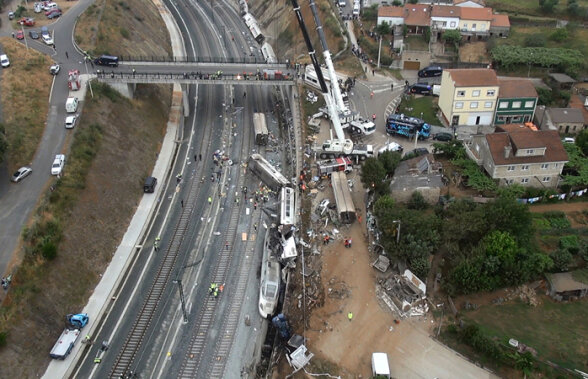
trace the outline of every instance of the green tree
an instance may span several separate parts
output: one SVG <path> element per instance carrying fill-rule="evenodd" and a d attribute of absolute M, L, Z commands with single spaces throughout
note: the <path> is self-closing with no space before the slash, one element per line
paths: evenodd
<path fill-rule="evenodd" d="M 552 104 L 553 100 L 553 91 L 550 89 L 546 88 L 536 87 L 536 88 L 538 95 L 538 104 L 540 105 L 544 105 L 548 106 Z"/>
<path fill-rule="evenodd" d="M 463 159 L 467 156 L 464 148 L 462 142 L 456 139 L 454 139 L 446 143 L 433 143 L 433 152 L 436 154 L 441 154 L 446 157 L 450 159 Z"/>
<path fill-rule="evenodd" d="M 460 31 L 455 29 L 450 29 L 452 30 L 448 30 L 444 31 L 441 37 L 442 41 L 443 41 L 452 45 L 457 46 L 461 40 L 462 37 Z"/>
<path fill-rule="evenodd" d="M 569 35 L 568 31 L 564 28 L 559 28 L 554 31 L 554 32 L 550 34 L 550 39 L 557 42 L 562 42 L 568 39 Z"/>
<path fill-rule="evenodd" d="M 559 0 L 539 0 L 540 9 L 545 13 L 552 13 L 556 5 L 558 4 Z"/>
<path fill-rule="evenodd" d="M 418 0 L 409 0 L 408 3 L 413 4 L 417 4 L 418 2 Z"/>
<path fill-rule="evenodd" d="M 582 153 L 578 145 L 565 143 L 564 147 L 568 155 L 568 161 L 565 166 L 567 172 L 564 176 L 564 184 L 571 186 L 579 186 L 588 184 L 588 159 Z"/>
<path fill-rule="evenodd" d="M 573 260 L 572 254 L 567 250 L 558 249 L 550 255 L 554 264 L 554 269 L 561 272 L 568 271 Z"/>
<path fill-rule="evenodd" d="M 569 15 L 570 14 L 572 16 L 576 16 L 580 14 L 580 7 L 576 0 L 568 0 L 567 8 L 566 9 Z"/>
<path fill-rule="evenodd" d="M 526 36 L 523 43 L 525 47 L 543 47 L 547 44 L 547 39 L 544 34 L 539 33 L 535 33 Z"/>
<path fill-rule="evenodd" d="M 383 21 L 385 22 L 380 23 L 375 29 L 376 33 L 383 36 L 391 33 L 391 28 L 389 24 L 390 23 Z"/>
<path fill-rule="evenodd" d="M 483 238 L 482 243 L 488 256 L 494 256 L 498 258 L 500 265 L 508 265 L 513 263 L 517 254 L 518 246 L 515 240 L 508 232 L 492 231 Z"/>
<path fill-rule="evenodd" d="M 381 162 L 385 170 L 388 177 L 390 177 L 393 175 L 401 160 L 401 153 L 397 152 L 387 151 L 378 155 L 377 159 Z"/>
<path fill-rule="evenodd" d="M 527 205 L 518 203 L 515 199 L 504 197 L 498 197 L 496 200 L 486 203 L 481 206 L 488 230 L 494 230 L 508 232 L 517 241 L 519 245 L 525 245 L 529 243 L 533 237 L 534 231 L 532 216 Z"/>
<path fill-rule="evenodd" d="M 383 165 L 378 159 L 373 158 L 369 158 L 363 163 L 362 169 L 361 180 L 365 188 L 373 189 L 377 194 L 382 195 L 388 192 L 388 185 L 389 183 L 386 179 L 386 170 Z"/>
<path fill-rule="evenodd" d="M 576 146 L 580 149 L 584 156 L 588 156 L 588 129 L 584 129 L 576 136 L 575 141 Z"/>
<path fill-rule="evenodd" d="M 410 209 L 417 210 L 423 210 L 427 208 L 428 204 L 421 193 L 418 191 L 414 191 L 411 196 L 409 201 L 406 206 Z"/>
<path fill-rule="evenodd" d="M 393 6 L 400 6 L 402 5 L 402 1 L 400 0 L 394 0 L 392 3 Z"/>

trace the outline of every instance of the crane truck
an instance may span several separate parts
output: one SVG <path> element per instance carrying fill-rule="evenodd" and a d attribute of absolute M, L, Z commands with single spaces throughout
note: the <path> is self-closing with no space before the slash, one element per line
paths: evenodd
<path fill-rule="evenodd" d="M 323 52 L 324 61 L 327 69 L 328 81 L 323 77 L 321 68 L 314 67 L 315 71 L 321 70 L 321 75 L 315 74 L 320 83 L 321 80 L 329 83 L 329 89 L 328 93 L 332 96 L 335 109 L 333 110 L 330 109 L 322 110 L 324 115 L 328 118 L 338 117 L 340 125 L 343 129 L 350 128 L 353 133 L 358 133 L 368 135 L 374 132 L 376 128 L 374 123 L 368 120 L 365 120 L 360 117 L 358 112 L 351 111 L 347 105 L 343 94 L 339 85 L 339 79 L 336 73 L 323 29 L 316 7 L 314 0 L 309 2 L 310 6 L 317 29 L 317 31 Z"/>
<path fill-rule="evenodd" d="M 88 314 L 70 314 L 66 316 L 66 327 L 53 347 L 50 353 L 51 358 L 64 360 L 70 353 L 84 326 L 88 323 L 89 319 Z"/>
<path fill-rule="evenodd" d="M 337 103 L 339 103 L 339 110 L 344 105 L 341 92 L 336 89 L 332 91 L 336 99 L 335 101 L 329 92 L 325 81 L 318 60 L 303 19 L 297 0 L 291 0 L 297 19 L 310 55 L 311 60 L 316 73 L 332 124 L 336 134 L 337 138 L 324 141 L 322 145 L 316 147 L 315 151 L 322 159 L 329 158 L 334 158 L 344 156 L 352 157 L 358 160 L 364 160 L 369 157 L 374 157 L 373 145 L 355 145 L 350 139 L 346 139 L 344 133 L 337 107 Z M 326 40 L 315 5 L 314 0 L 310 0 L 310 6 L 314 16 L 320 41 L 323 47 L 323 53 L 331 79 L 331 83 L 336 83 L 330 88 L 337 88 L 337 79 L 331 59 Z"/>

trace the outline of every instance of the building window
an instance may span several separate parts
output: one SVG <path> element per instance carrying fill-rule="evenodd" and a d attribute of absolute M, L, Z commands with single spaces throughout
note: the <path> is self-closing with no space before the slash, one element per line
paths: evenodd
<path fill-rule="evenodd" d="M 576 129 L 576 125 L 573 126 L 573 131 L 577 130 Z"/>
<path fill-rule="evenodd" d="M 480 95 L 480 90 L 475 90 L 473 91 L 472 92 L 472 96 L 475 97 L 479 97 Z"/>
<path fill-rule="evenodd" d="M 464 97 L 465 95 L 465 91 L 461 90 L 459 91 L 457 91 L 457 96 L 460 97 Z"/>
<path fill-rule="evenodd" d="M 521 101 L 514 101 L 512 104 L 512 108 L 521 108 Z"/>
<path fill-rule="evenodd" d="M 498 116 L 498 122 L 505 122 L 505 116 Z"/>
<path fill-rule="evenodd" d="M 471 102 L 470 104 L 470 108 L 478 108 L 478 102 Z"/>
<path fill-rule="evenodd" d="M 529 179 L 527 178 L 522 178 L 521 181 L 521 183 L 528 183 L 529 181 Z"/>
<path fill-rule="evenodd" d="M 531 116 L 529 115 L 525 115 L 523 121 L 524 122 L 529 122 L 531 120 Z"/>
<path fill-rule="evenodd" d="M 547 169 L 549 166 L 549 164 L 545 163 L 541 165 L 541 169 Z"/>
<path fill-rule="evenodd" d="M 474 22 L 472 25 L 472 30 L 475 30 L 476 29 L 476 25 Z"/>
<path fill-rule="evenodd" d="M 508 108 L 509 103 L 505 101 L 504 102 L 500 102 L 499 104 L 499 108 L 501 109 L 505 109 Z"/>
<path fill-rule="evenodd" d="M 468 28 L 468 24 L 466 23 L 464 23 L 463 26 L 464 29 L 467 29 Z"/>
<path fill-rule="evenodd" d="M 532 155 L 534 152 L 534 150 L 532 149 L 527 149 L 526 152 L 527 155 Z"/>
<path fill-rule="evenodd" d="M 515 166 L 511 165 L 512 166 L 508 166 L 507 169 L 509 171 L 513 171 L 515 170 Z"/>
<path fill-rule="evenodd" d="M 450 27 L 454 28 L 456 25 L 456 23 L 457 22 L 453 21 L 450 23 Z"/>
<path fill-rule="evenodd" d="M 525 108 L 533 108 L 535 104 L 535 102 L 533 101 L 526 101 L 525 104 Z"/>
<path fill-rule="evenodd" d="M 485 24 L 481 24 L 480 29 L 482 32 L 485 28 Z"/>
<path fill-rule="evenodd" d="M 522 165 L 521 169 L 524 171 L 527 170 L 529 170 L 529 165 Z"/>
<path fill-rule="evenodd" d="M 543 177 L 542 181 L 545 182 L 549 182 L 551 178 L 552 177 Z"/>
<path fill-rule="evenodd" d="M 512 179 L 507 179 L 505 180 L 506 184 L 507 184 L 509 185 L 514 183 L 514 180 Z"/>
<path fill-rule="evenodd" d="M 484 107 L 487 108 L 492 108 L 493 104 L 493 102 L 489 101 L 491 102 L 485 102 Z"/>
<path fill-rule="evenodd" d="M 521 122 L 521 116 L 513 116 L 512 122 L 514 123 Z"/>
<path fill-rule="evenodd" d="M 494 96 L 495 94 L 495 90 L 488 90 L 486 96 Z"/>
<path fill-rule="evenodd" d="M 463 104 L 465 103 L 462 102 L 456 102 L 455 104 L 455 108 L 457 109 L 461 109 L 463 108 Z"/>

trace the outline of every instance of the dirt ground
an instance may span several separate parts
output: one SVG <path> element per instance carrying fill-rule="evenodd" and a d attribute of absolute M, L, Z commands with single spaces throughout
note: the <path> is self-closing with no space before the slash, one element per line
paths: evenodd
<path fill-rule="evenodd" d="M 490 59 L 488 53 L 486 49 L 486 43 L 481 41 L 482 42 L 475 42 L 467 43 L 459 47 L 459 57 L 461 62 L 471 62 L 490 63 Z"/>
<path fill-rule="evenodd" d="M 567 216 L 573 228 L 586 227 L 588 222 L 587 217 L 582 213 L 588 210 L 588 202 L 562 202 L 550 204 L 539 204 L 530 206 L 530 211 L 536 213 L 541 213 L 551 211 L 563 211 Z"/>

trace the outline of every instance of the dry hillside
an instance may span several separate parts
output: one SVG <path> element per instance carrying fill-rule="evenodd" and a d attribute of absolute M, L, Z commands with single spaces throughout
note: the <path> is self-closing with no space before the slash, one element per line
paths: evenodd
<path fill-rule="evenodd" d="M 119 243 L 142 195 L 142 180 L 152 169 L 164 134 L 171 98 L 171 86 L 138 86 L 134 100 L 126 100 L 108 87 L 96 85 L 94 100 L 87 96 L 80 123 L 71 133 L 75 133 L 65 174 L 59 183 L 53 182 L 56 190 L 47 192 L 39 201 L 40 205 L 29 224 L 29 230 L 40 230 L 48 234 L 47 225 L 55 225 L 64 232 L 57 246 L 57 258 L 49 261 L 31 253 L 31 246 L 25 246 L 20 254 L 24 259 L 14 276 L 11 289 L 3 300 L 0 321 L 0 331 L 7 333 L 7 344 L 0 351 L 0 377 L 30 378 L 42 375 L 49 360 L 48 353 L 63 328 L 65 314 L 80 311 L 87 301 Z M 116 1 L 100 0 L 91 9 L 91 15 L 81 17 L 75 39 L 81 41 L 84 48 L 92 52 L 109 52 L 122 55 L 167 55 L 171 49 L 166 29 L 153 3 L 136 0 Z M 76 161 L 74 151 L 82 158 Z"/>

